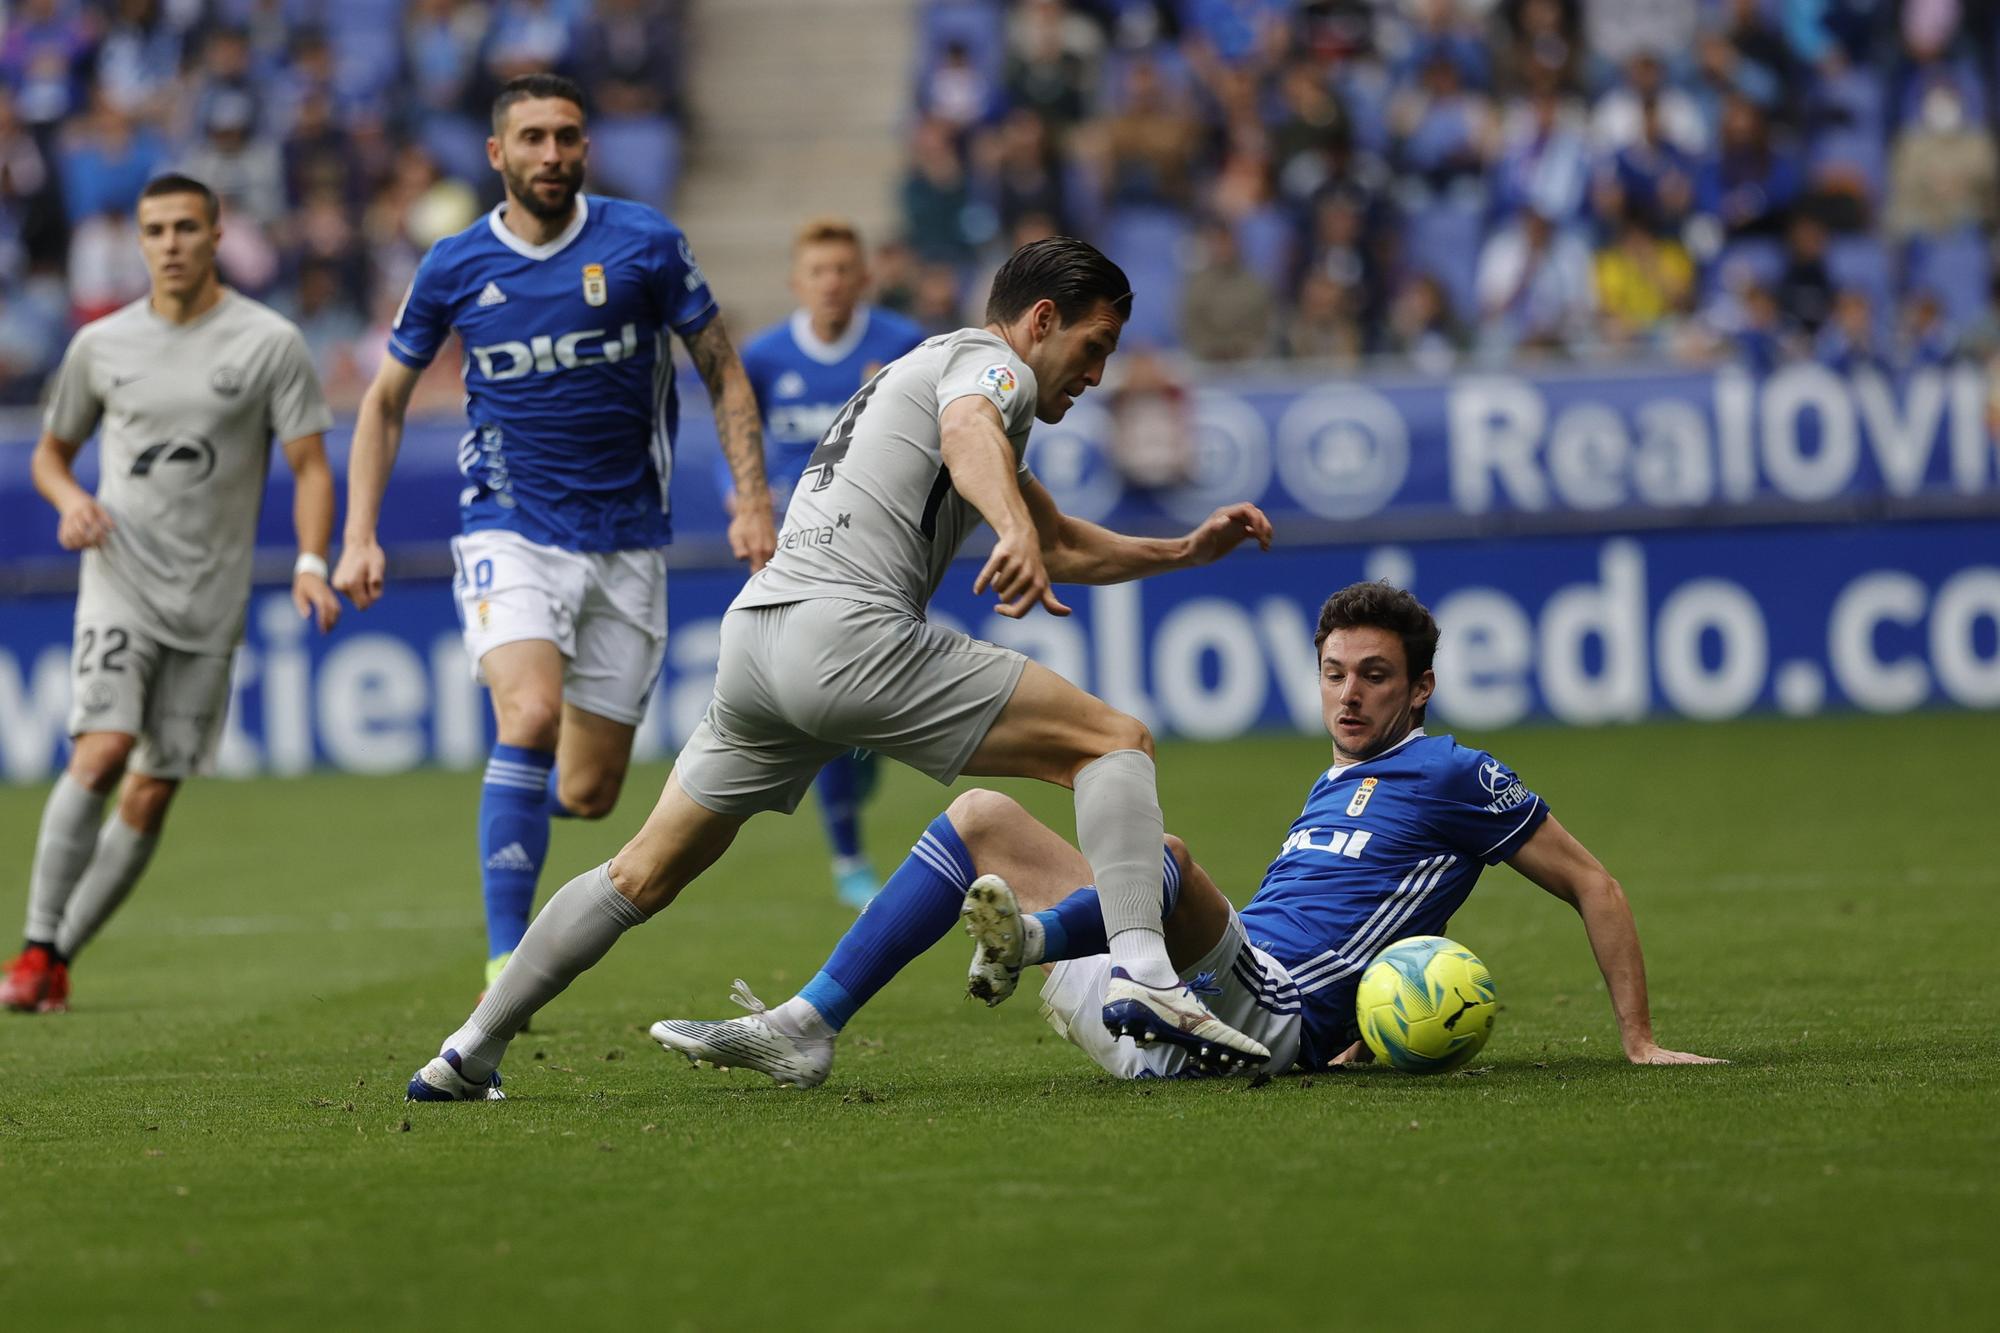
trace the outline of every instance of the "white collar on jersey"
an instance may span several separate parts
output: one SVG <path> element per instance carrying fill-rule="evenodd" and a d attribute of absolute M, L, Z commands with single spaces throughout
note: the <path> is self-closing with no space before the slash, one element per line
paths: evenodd
<path fill-rule="evenodd" d="M 810 316 L 803 310 L 796 310 L 790 318 L 790 333 L 795 343 L 804 355 L 822 365 L 836 365 L 854 352 L 865 335 L 869 326 L 870 306 L 859 305 L 845 332 L 836 341 L 826 342 L 817 337 L 812 330 Z"/>
<path fill-rule="evenodd" d="M 1415 740 L 1426 736 L 1425 729 L 1419 725 L 1394 745 L 1374 756 L 1349 764 L 1336 764 L 1328 769 L 1325 776 L 1329 780 L 1334 780 L 1359 768 L 1383 758 Z"/>
<path fill-rule="evenodd" d="M 488 216 L 491 232 L 506 246 L 523 257 L 538 261 L 550 258 L 568 246 L 578 236 L 585 225 L 588 217 L 587 197 L 581 191 L 575 196 L 576 208 L 575 215 L 569 225 L 553 239 L 540 245 L 531 244 L 510 230 L 502 219 L 505 202 L 495 206 Z"/>

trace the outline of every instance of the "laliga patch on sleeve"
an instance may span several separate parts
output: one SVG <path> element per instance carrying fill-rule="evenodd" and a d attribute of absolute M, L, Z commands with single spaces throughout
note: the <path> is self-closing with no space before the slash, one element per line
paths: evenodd
<path fill-rule="evenodd" d="M 1002 362 L 990 366 L 980 373 L 979 382 L 981 389 L 987 391 L 1003 406 L 1008 403 L 1018 387 L 1018 380 L 1009 366 Z"/>

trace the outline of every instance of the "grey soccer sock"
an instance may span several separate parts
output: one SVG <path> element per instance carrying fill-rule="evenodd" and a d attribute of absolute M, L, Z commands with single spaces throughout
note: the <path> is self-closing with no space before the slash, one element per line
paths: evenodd
<path fill-rule="evenodd" d="M 57 952 L 70 960 L 89 942 L 129 895 L 143 873 L 159 841 L 159 835 L 141 833 L 116 815 L 104 822 L 94 852 L 64 912 L 57 935 Z"/>
<path fill-rule="evenodd" d="M 93 793 L 65 771 L 59 776 L 47 800 L 40 825 L 32 871 L 25 929 L 26 939 L 53 944 L 58 934 L 65 908 L 93 854 L 107 794 Z"/>
<path fill-rule="evenodd" d="M 464 1026 L 445 1041 L 443 1049 L 458 1049 L 465 1077 L 480 1082 L 499 1062 L 508 1042 L 534 1014 L 604 956 L 623 932 L 646 921 L 649 917 L 613 887 L 606 862 L 569 881 L 553 895 L 536 916 L 506 964 Z"/>
<path fill-rule="evenodd" d="M 1113 962 L 1145 985 L 1169 985 L 1176 979 L 1165 948 L 1161 918 L 1162 864 L 1159 850 L 1164 834 L 1164 822 L 1157 795 L 1155 764 L 1150 756 L 1139 750 L 1119 750 L 1091 762 L 1076 775 L 1074 790 L 1078 844 L 1093 870 Z"/>

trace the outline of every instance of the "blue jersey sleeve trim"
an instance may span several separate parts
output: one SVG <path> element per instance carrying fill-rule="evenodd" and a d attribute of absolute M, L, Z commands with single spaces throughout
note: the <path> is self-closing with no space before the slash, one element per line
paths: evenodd
<path fill-rule="evenodd" d="M 713 322 L 719 313 L 719 306 L 711 299 L 708 305 L 694 317 L 671 326 L 674 332 L 684 340 L 699 332 Z"/>
<path fill-rule="evenodd" d="M 387 344 L 387 351 L 401 363 L 415 370 L 421 371 L 427 369 L 434 358 L 422 357 L 402 344 L 395 336 L 391 334 Z"/>
<path fill-rule="evenodd" d="M 1536 795 L 1521 823 L 1479 857 L 1486 864 L 1497 864 L 1512 856 L 1550 814 L 1549 807 Z"/>

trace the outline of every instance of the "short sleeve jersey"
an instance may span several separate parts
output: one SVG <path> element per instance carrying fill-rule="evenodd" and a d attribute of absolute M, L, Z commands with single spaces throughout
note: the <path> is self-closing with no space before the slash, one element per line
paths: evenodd
<path fill-rule="evenodd" d="M 1302 1058 L 1322 1065 L 1354 1038 L 1354 997 L 1361 973 L 1382 947 L 1410 935 L 1441 934 L 1484 868 L 1513 856 L 1548 816 L 1548 806 L 1499 761 L 1448 736 L 1429 737 L 1419 730 L 1394 748 L 1367 761 L 1329 769 L 1318 777 L 1254 898 L 1239 913 L 1250 941 L 1288 967 L 1294 989 L 1272 999 L 1302 1012 L 1306 1029 Z"/>
<path fill-rule="evenodd" d="M 466 230 L 437 243 L 422 261 L 392 327 L 388 352 L 413 369 L 427 366 L 454 330 L 462 341 L 469 428 L 459 450 L 462 530 L 510 530 L 540 544 L 587 553 L 656 547 L 671 539 L 667 500 L 679 408 L 667 333 L 690 337 L 716 318 L 716 305 L 684 235 L 660 213 L 637 203 L 580 194 L 571 226 L 544 245 L 531 245 L 506 228 L 499 207 Z"/>
<path fill-rule="evenodd" d="M 119 624 L 181 651 L 218 655 L 231 651 L 241 634 L 272 439 L 287 442 L 326 431 L 333 421 L 303 338 L 295 325 L 255 301 L 226 289 L 215 306 L 186 325 L 164 321 L 144 298 L 82 328 L 71 342 L 55 378 L 44 418 L 45 429 L 65 442 L 80 443 L 101 429 L 97 499 L 114 521 L 108 540 L 83 555 L 77 614 L 80 622 Z"/>
<path fill-rule="evenodd" d="M 1037 390 L 1033 373 L 1000 337 L 984 330 L 968 329 L 932 338 L 876 375 L 844 405 L 812 453 L 789 504 L 774 559 L 749 581 L 732 605 L 751 608 L 831 597 L 898 607 L 920 618 L 956 553 L 981 516 L 954 488 L 942 457 L 940 419 L 947 406 L 963 397 L 982 396 L 998 410 L 1022 479 L 1030 476 L 1023 455 L 1033 421 Z"/>
<path fill-rule="evenodd" d="M 920 327 L 891 311 L 862 305 L 839 340 L 827 343 L 815 336 L 805 312 L 796 312 L 789 320 L 760 332 L 745 345 L 742 359 L 763 419 L 768 476 L 775 492 L 785 493 L 795 486 L 817 444 L 849 398 L 880 369 L 917 347 L 925 339 Z M 719 461 L 718 486 L 725 494 L 734 487 L 724 458 Z"/>

